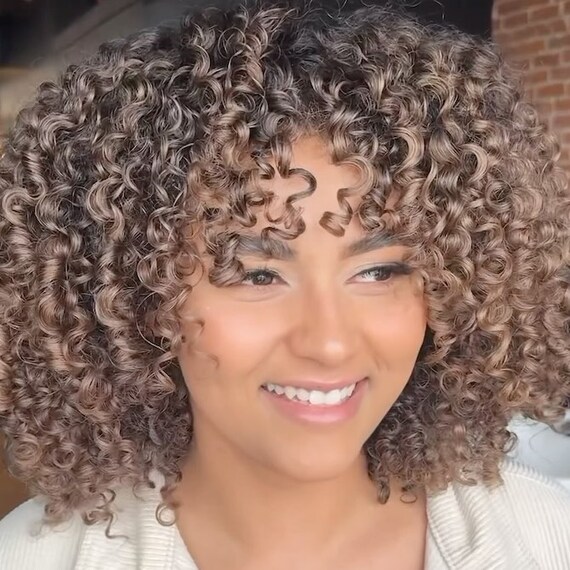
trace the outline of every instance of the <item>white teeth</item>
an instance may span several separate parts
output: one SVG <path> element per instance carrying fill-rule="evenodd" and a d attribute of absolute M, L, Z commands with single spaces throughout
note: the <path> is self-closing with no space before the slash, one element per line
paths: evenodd
<path fill-rule="evenodd" d="M 342 400 L 344 399 L 343 395 L 344 389 L 342 390 L 336 389 L 326 394 L 324 403 L 328 405 L 332 405 L 337 404 Z"/>
<path fill-rule="evenodd" d="M 304 389 L 297 389 L 296 392 L 296 396 L 299 400 L 304 401 L 309 401 L 310 395 L 309 391 L 308 391 Z"/>
<path fill-rule="evenodd" d="M 333 406 L 341 403 L 352 395 L 356 387 L 356 383 L 352 384 L 341 389 L 334 389 L 328 392 L 317 390 L 308 390 L 301 388 L 296 388 L 292 386 L 282 386 L 277 384 L 269 383 L 264 386 L 268 391 L 273 392 L 280 396 L 283 395 L 289 400 L 306 402 L 312 405 L 324 405 Z"/>
<path fill-rule="evenodd" d="M 326 395 L 326 394 L 320 391 L 314 391 L 314 390 L 310 392 L 309 398 L 309 402 L 314 405 L 321 405 L 325 403 Z"/>
<path fill-rule="evenodd" d="M 287 398 L 293 400 L 296 394 L 296 389 L 290 386 L 286 386 L 288 387 L 285 387 L 285 394 Z"/>

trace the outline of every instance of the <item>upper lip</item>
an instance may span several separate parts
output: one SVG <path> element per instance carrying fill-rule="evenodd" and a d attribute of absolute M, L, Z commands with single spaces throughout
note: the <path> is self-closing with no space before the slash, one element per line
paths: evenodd
<path fill-rule="evenodd" d="M 366 378 L 365 376 L 361 376 L 350 379 L 334 380 L 329 381 L 314 379 L 303 379 L 279 381 L 275 380 L 267 382 L 263 385 L 270 384 L 276 384 L 282 386 L 291 386 L 297 388 L 302 388 L 308 390 L 330 391 L 336 389 L 341 389 L 357 383 Z"/>

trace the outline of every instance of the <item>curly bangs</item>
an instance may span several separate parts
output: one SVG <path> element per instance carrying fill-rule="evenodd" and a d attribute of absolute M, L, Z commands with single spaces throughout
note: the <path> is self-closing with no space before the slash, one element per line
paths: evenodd
<path fill-rule="evenodd" d="M 0 428 L 6 437 L 6 458 L 11 472 L 47 499 L 46 520 L 54 524 L 80 509 L 86 522 L 111 519 L 115 485 L 152 485 L 151 473 L 157 469 L 164 477 L 163 497 L 180 479 L 180 469 L 192 437 L 192 412 L 175 355 L 181 344 L 180 310 L 191 291 L 187 276 L 199 263 L 196 237 L 200 231 L 214 242 L 230 223 L 249 228 L 272 199 L 256 187 L 256 179 L 292 175 L 291 146 L 302 134 L 317 133 L 328 144 L 333 162 L 359 164 L 367 176 L 363 186 L 338 191 L 339 211 L 326 218 L 325 227 L 338 236 L 355 215 L 367 232 L 389 222 L 409 246 L 429 307 L 429 334 L 408 386 L 365 446 L 371 476 L 386 501 L 390 477 L 399 476 L 410 488 L 443 489 L 452 481 L 500 483 L 498 464 L 513 440 L 506 426 L 514 413 L 544 420 L 555 416 L 570 395 L 570 201 L 563 175 L 556 166 L 559 149 L 523 96 L 518 80 L 492 45 L 449 28 L 426 26 L 390 10 L 370 6 L 344 15 L 286 7 L 239 7 L 227 11 L 209 10 L 187 16 L 177 28 L 160 28 L 106 44 L 88 61 L 68 68 L 58 81 L 42 84 L 34 101 L 21 112 L 3 150 L 0 165 Z M 273 226 L 287 239 L 303 231 L 292 202 Z M 346 197 L 359 194 L 359 207 L 353 212 Z M 396 189 L 397 204 L 387 207 L 387 196 Z"/>

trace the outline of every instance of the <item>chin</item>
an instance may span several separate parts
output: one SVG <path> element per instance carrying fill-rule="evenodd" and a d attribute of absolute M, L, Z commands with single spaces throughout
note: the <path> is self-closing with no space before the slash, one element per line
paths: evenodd
<path fill-rule="evenodd" d="M 287 478 L 302 483 L 310 483 L 334 479 L 343 475 L 362 460 L 361 448 L 349 450 L 331 446 L 327 449 L 322 446 L 318 449 L 293 450 L 288 454 L 280 454 L 279 458 L 269 467 L 273 470 L 277 471 Z"/>

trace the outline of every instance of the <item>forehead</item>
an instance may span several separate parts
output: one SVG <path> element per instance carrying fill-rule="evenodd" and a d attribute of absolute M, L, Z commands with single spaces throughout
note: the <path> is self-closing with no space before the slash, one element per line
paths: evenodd
<path fill-rule="evenodd" d="M 343 256 L 352 255 L 350 245 L 371 234 L 385 242 L 394 242 L 398 233 L 395 227 L 380 222 L 386 212 L 381 187 L 376 187 L 373 166 L 363 157 L 352 155 L 342 163 L 334 160 L 331 141 L 317 136 L 306 135 L 291 142 L 287 152 L 280 155 L 281 161 L 274 157 L 266 156 L 262 167 L 246 183 L 242 181 L 234 202 L 217 208 L 214 200 L 212 215 L 205 201 L 207 216 L 200 221 L 198 231 L 192 235 L 198 239 L 200 250 L 221 260 L 246 252 L 272 251 L 271 258 L 278 250 L 280 259 L 290 257 L 282 245 L 270 246 L 266 238 L 270 236 L 288 243 L 289 248 L 300 252 L 299 248 L 315 250 L 331 247 L 343 252 Z M 210 195 L 221 200 L 230 194 L 221 187 Z M 254 238 L 252 243 L 240 243 L 241 238 Z M 363 219 L 361 210 L 364 206 L 370 215 Z M 386 204 L 393 198 L 394 191 L 390 189 Z M 279 172 L 288 169 L 290 174 L 281 176 Z M 366 249 L 370 249 L 370 244 L 358 244 Z M 369 200 L 368 194 L 372 190 L 375 196 Z M 266 242 L 259 246 L 259 238 Z M 363 222 L 370 217 L 371 223 Z"/>
<path fill-rule="evenodd" d="M 338 191 L 342 188 L 351 188 L 356 186 L 361 182 L 363 175 L 361 168 L 354 164 L 334 164 L 329 150 L 325 142 L 317 136 L 305 136 L 292 144 L 292 150 L 291 169 L 301 169 L 311 174 L 315 180 L 315 189 L 313 193 L 300 199 L 295 204 L 302 212 L 302 217 L 307 227 L 318 225 L 325 212 L 339 212 Z M 275 194 L 277 207 L 281 206 L 288 197 L 307 189 L 309 182 L 305 177 L 299 174 L 293 174 L 287 178 L 282 178 L 276 170 L 273 179 L 260 181 L 261 187 Z M 356 197 L 347 200 L 355 209 L 360 199 Z"/>

